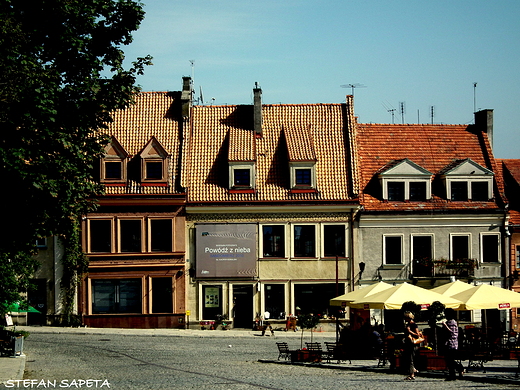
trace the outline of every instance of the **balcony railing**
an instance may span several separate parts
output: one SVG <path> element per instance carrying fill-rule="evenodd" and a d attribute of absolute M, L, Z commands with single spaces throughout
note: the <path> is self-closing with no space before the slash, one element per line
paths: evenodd
<path fill-rule="evenodd" d="M 478 268 L 478 263 L 476 259 L 457 259 L 453 260 L 441 259 L 437 260 L 429 259 L 415 259 L 412 263 L 412 277 L 428 277 L 432 278 L 437 277 L 445 277 L 454 276 L 462 278 L 474 276 L 474 272 L 475 268 Z"/>

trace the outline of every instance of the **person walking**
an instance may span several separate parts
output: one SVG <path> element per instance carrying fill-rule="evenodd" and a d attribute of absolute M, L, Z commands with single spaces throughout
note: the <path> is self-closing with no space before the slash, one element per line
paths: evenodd
<path fill-rule="evenodd" d="M 445 380 L 456 380 L 456 370 L 461 378 L 463 374 L 463 368 L 460 362 L 457 361 L 459 330 L 458 325 L 455 319 L 456 315 L 455 310 L 449 308 L 445 310 L 446 321 L 442 324 L 446 335 L 444 346 L 444 353 L 446 365 L 448 369 L 448 376 Z"/>
<path fill-rule="evenodd" d="M 414 360 L 416 345 L 413 340 L 422 337 L 422 335 L 418 328 L 417 324 L 414 321 L 414 314 L 408 311 L 404 313 L 405 326 L 404 337 L 403 360 L 403 368 L 408 374 L 405 380 L 415 380 L 415 375 L 418 371 L 416 369 L 414 365 Z"/>

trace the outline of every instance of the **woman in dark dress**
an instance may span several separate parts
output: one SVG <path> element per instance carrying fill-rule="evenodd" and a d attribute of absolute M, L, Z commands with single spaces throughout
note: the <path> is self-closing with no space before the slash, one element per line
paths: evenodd
<path fill-rule="evenodd" d="M 412 340 L 420 337 L 421 336 L 417 325 L 414 321 L 414 314 L 408 311 L 404 313 L 405 326 L 404 339 L 403 364 L 403 368 L 408 374 L 405 380 L 415 380 L 415 374 L 417 371 L 414 366 L 414 359 L 415 351 L 416 347 Z"/>

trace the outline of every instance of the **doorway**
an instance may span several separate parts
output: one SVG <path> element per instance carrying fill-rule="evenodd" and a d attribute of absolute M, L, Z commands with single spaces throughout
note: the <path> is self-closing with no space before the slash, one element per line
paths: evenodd
<path fill-rule="evenodd" d="M 247 285 L 235 284 L 233 287 L 233 308 L 232 312 L 233 322 L 233 328 L 252 328 L 253 318 L 254 318 L 253 305 L 253 285 Z"/>

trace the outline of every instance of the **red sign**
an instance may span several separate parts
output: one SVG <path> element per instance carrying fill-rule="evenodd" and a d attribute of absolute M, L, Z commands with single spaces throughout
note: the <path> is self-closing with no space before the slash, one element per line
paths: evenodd
<path fill-rule="evenodd" d="M 508 303 L 501 303 L 503 304 L 499 304 L 498 308 L 501 309 L 506 309 L 510 308 L 510 304 Z"/>
<path fill-rule="evenodd" d="M 428 307 L 431 305 L 429 304 L 421 304 L 421 310 L 425 310 L 429 308 Z"/>

